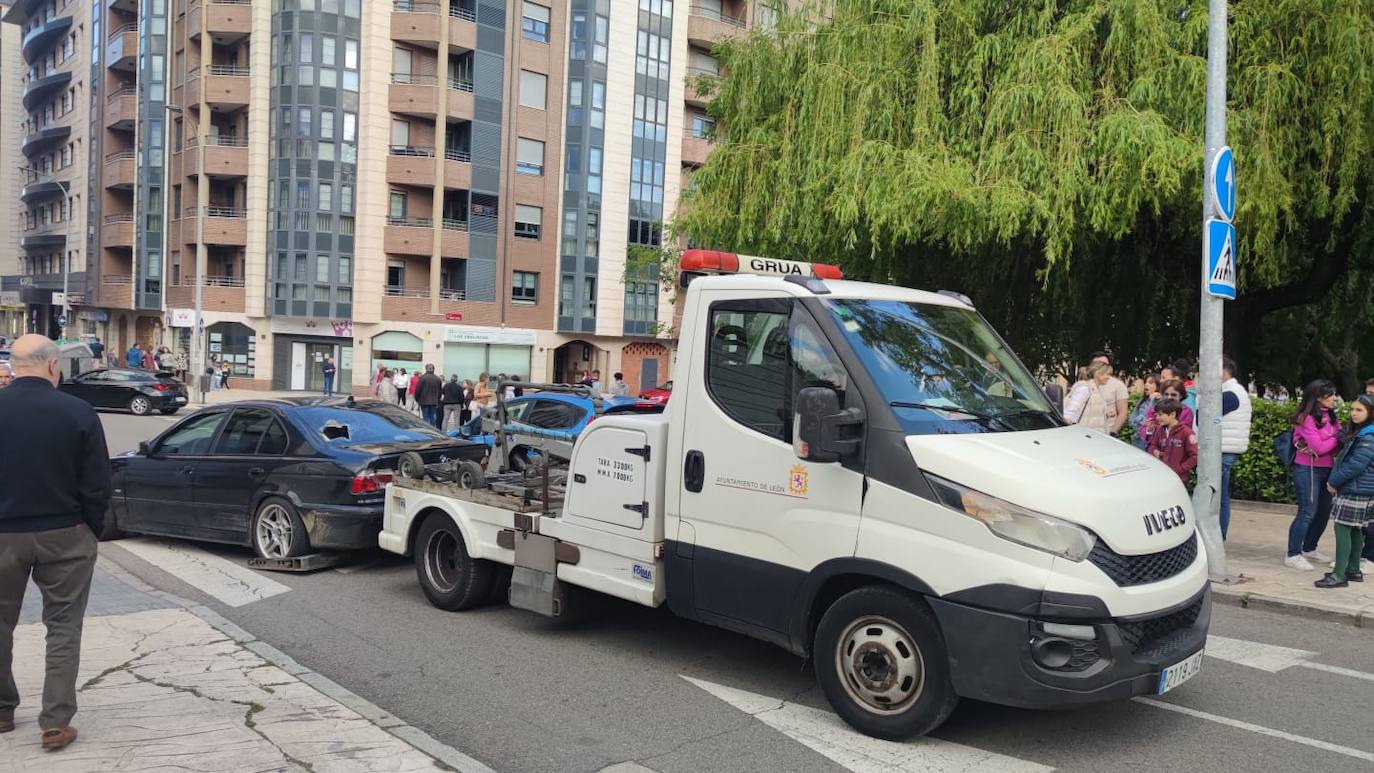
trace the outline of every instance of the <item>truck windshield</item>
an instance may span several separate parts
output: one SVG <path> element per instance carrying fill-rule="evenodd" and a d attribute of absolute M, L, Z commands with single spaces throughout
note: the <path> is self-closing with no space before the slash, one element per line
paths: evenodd
<path fill-rule="evenodd" d="M 940 305 L 869 299 L 835 298 L 821 301 L 908 433 L 915 434 L 996 432 L 1049 428 L 1063 424 L 1030 375 L 979 314 L 970 310 Z"/>

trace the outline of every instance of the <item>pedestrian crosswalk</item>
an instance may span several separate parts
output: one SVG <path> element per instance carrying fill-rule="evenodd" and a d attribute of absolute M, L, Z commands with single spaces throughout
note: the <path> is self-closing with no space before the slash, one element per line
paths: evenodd
<path fill-rule="evenodd" d="M 242 562 L 234 562 L 188 543 L 154 538 L 129 538 L 116 543 L 123 549 L 230 607 L 238 607 L 288 592 L 290 588 L 257 571 L 250 569 Z"/>

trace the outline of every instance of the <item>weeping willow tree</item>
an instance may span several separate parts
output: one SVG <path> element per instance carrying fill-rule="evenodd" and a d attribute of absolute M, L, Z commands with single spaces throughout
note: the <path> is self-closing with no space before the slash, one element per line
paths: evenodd
<path fill-rule="evenodd" d="M 675 226 L 699 244 L 803 259 L 839 261 L 851 276 L 920 286 L 955 287 L 968 293 L 1029 358 L 1049 364 L 1110 343 L 1122 359 L 1142 364 L 1196 351 L 1206 39 L 1206 0 L 840 0 L 784 17 L 777 29 L 724 44 L 716 51 L 724 75 L 696 84 L 710 95 L 718 147 L 692 178 Z M 1266 315 L 1319 300 L 1340 280 L 1371 265 L 1371 218 L 1365 202 L 1374 182 L 1374 0 L 1244 0 L 1231 3 L 1229 137 L 1240 167 L 1241 300 L 1229 307 L 1231 341 L 1245 354 Z"/>

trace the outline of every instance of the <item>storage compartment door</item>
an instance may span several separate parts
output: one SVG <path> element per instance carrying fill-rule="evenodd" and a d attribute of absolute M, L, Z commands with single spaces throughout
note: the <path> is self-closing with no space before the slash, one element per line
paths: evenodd
<path fill-rule="evenodd" d="M 569 486 L 568 511 L 570 517 L 597 521 L 636 531 L 642 530 L 648 515 L 647 477 L 645 453 L 647 438 L 643 432 L 612 427 L 596 427 L 594 423 L 586 432 L 577 450 L 572 482 Z"/>

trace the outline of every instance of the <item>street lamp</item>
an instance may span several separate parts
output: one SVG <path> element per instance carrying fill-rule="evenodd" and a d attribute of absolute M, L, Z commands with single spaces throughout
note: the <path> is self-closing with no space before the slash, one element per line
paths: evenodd
<path fill-rule="evenodd" d="M 197 165 L 196 248 L 194 276 L 194 324 L 189 357 L 189 366 L 196 375 L 195 387 L 200 405 L 206 402 L 205 376 L 200 347 L 203 330 L 203 284 L 205 248 L 204 243 L 204 213 L 201 202 L 201 192 L 205 185 L 204 142 L 197 127 Z M 183 109 L 180 105 L 166 104 L 165 109 L 169 116 L 168 123 L 171 124 L 170 114 L 183 114 Z M 180 207 L 179 201 L 173 205 Z"/>
<path fill-rule="evenodd" d="M 64 341 L 67 336 L 67 327 L 70 315 L 69 288 L 70 260 L 70 222 L 75 217 L 74 206 L 71 194 L 70 184 L 32 167 L 21 165 L 17 168 L 34 178 L 43 177 L 56 184 L 61 188 L 64 194 L 66 205 L 66 216 L 64 220 L 64 243 L 61 255 L 63 279 L 63 309 L 60 321 L 61 329 L 61 337 Z"/>

